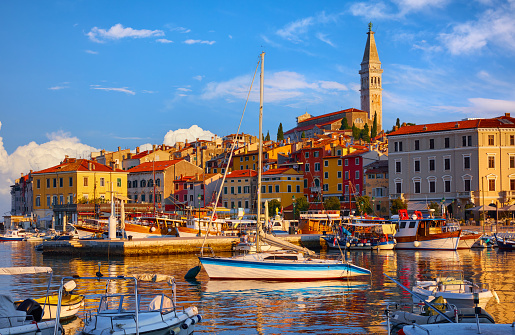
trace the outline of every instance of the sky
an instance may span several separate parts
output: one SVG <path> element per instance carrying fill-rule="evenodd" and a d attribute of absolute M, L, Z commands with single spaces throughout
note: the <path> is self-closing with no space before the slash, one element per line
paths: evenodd
<path fill-rule="evenodd" d="M 515 1 L 478 0 L 280 1 L 166 1 L 2 0 L 0 6 L 0 216 L 10 209 L 10 186 L 22 174 L 59 164 L 65 156 L 88 157 L 90 151 L 147 148 L 153 144 L 172 144 L 177 140 L 222 136 L 236 132 L 244 109 L 241 132 L 258 135 L 259 71 L 256 76 L 246 109 L 245 103 L 261 52 L 265 52 L 265 76 L 263 130 L 275 139 L 280 122 L 285 132 L 296 125 L 296 117 L 307 112 L 314 116 L 349 108 L 360 108 L 359 73 L 367 36 L 368 23 L 372 22 L 383 71 L 383 127 L 391 129 L 398 117 L 401 122 L 426 123 L 459 120 L 470 117 L 492 117 L 515 111 Z"/>

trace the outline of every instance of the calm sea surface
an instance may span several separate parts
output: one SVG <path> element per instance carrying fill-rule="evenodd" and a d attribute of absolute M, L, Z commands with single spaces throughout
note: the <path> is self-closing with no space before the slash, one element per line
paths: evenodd
<path fill-rule="evenodd" d="M 197 281 L 189 282 L 183 279 L 187 271 L 198 264 L 198 259 L 193 255 L 185 255 L 119 258 L 81 258 L 45 256 L 34 250 L 34 243 L 24 242 L 0 242 L 0 267 L 21 266 L 48 266 L 54 269 L 52 284 L 55 292 L 62 277 L 71 275 L 94 276 L 101 261 L 101 270 L 104 275 L 125 275 L 148 272 L 174 275 L 177 280 L 177 300 L 183 306 L 196 305 L 204 320 L 196 326 L 196 334 L 351 334 L 386 334 L 386 324 L 383 314 L 387 302 L 409 302 L 411 297 L 382 275 L 386 273 L 410 287 L 417 280 L 424 279 L 440 270 L 452 269 L 463 270 L 466 277 L 476 282 L 488 283 L 499 295 L 500 305 L 492 298 L 486 309 L 500 323 L 515 322 L 515 252 L 503 252 L 495 250 L 465 250 L 456 252 L 412 251 L 350 252 L 348 257 L 357 265 L 371 269 L 372 277 L 363 281 L 335 281 L 279 283 L 258 281 L 212 281 L 203 270 L 197 277 Z M 44 296 L 48 277 L 41 275 L 0 277 L 0 289 L 16 299 Z M 82 321 L 79 317 L 65 325 L 66 334 L 71 335 L 81 328 Z M 170 286 L 160 285 L 157 290 L 171 293 Z M 151 292 L 151 288 L 145 287 L 142 292 Z"/>

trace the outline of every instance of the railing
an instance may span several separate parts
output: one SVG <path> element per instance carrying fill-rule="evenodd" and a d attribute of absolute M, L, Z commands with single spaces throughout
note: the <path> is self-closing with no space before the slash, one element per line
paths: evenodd
<path fill-rule="evenodd" d="M 390 200 L 397 199 L 404 199 L 404 193 L 390 193 L 389 198 Z"/>
<path fill-rule="evenodd" d="M 457 192 L 457 193 L 456 197 L 460 199 L 473 199 L 474 197 L 474 192 L 470 191 L 464 191 L 462 192 Z"/>

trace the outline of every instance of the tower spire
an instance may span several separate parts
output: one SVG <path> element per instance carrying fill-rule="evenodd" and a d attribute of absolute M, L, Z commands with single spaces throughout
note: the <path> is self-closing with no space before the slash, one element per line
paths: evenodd
<path fill-rule="evenodd" d="M 372 32 L 372 21 L 368 25 L 367 40 L 364 54 L 359 73 L 361 77 L 361 110 L 368 112 L 368 116 L 371 124 L 373 121 L 374 117 L 377 117 L 377 129 L 379 133 L 382 129 L 382 74 L 381 63 L 378 54 L 373 30 Z"/>

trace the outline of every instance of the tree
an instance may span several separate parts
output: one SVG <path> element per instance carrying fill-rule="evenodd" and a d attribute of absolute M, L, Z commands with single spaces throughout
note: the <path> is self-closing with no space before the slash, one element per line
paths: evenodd
<path fill-rule="evenodd" d="M 334 196 L 330 197 L 329 197 L 324 200 L 324 209 L 329 210 L 340 210 L 341 206 L 340 207 L 340 202 L 338 198 Z"/>
<path fill-rule="evenodd" d="M 400 120 L 398 117 L 396 120 L 396 125 L 399 129 L 401 127 Z"/>
<path fill-rule="evenodd" d="M 434 215 L 436 216 L 440 216 L 440 206 L 437 202 L 431 201 L 428 206 L 430 210 L 431 209 L 434 209 Z"/>
<path fill-rule="evenodd" d="M 407 209 L 407 203 L 403 202 L 400 198 L 395 198 L 397 199 L 392 200 L 390 210 L 392 214 L 398 214 L 400 209 Z"/>
<path fill-rule="evenodd" d="M 344 117 L 341 121 L 341 125 L 340 130 L 344 130 L 349 129 L 349 127 L 348 122 L 346 117 Z"/>
<path fill-rule="evenodd" d="M 363 129 L 360 132 L 360 138 L 364 140 L 365 142 L 369 142 L 371 141 L 369 128 L 368 124 L 365 124 Z"/>
<path fill-rule="evenodd" d="M 267 133 L 267 134 L 265 138 L 266 141 L 270 141 L 270 135 L 268 130 Z"/>
<path fill-rule="evenodd" d="M 373 123 L 370 136 L 371 138 L 375 138 L 377 135 L 377 113 L 375 113 L 374 116 Z"/>
<path fill-rule="evenodd" d="M 370 198 L 367 196 L 359 196 L 355 198 L 356 202 L 356 206 L 358 213 L 363 214 L 371 214 L 373 211 L 370 201 Z"/>
<path fill-rule="evenodd" d="M 352 133 L 355 140 L 358 140 L 360 137 L 361 132 L 359 128 L 355 126 L 354 122 L 352 128 Z"/>
<path fill-rule="evenodd" d="M 306 136 L 304 130 L 301 135 L 301 138 L 305 138 Z"/>
<path fill-rule="evenodd" d="M 306 197 L 303 196 L 295 200 L 295 214 L 296 218 L 298 218 L 300 213 L 302 212 L 306 212 L 309 208 L 309 204 Z"/>
<path fill-rule="evenodd" d="M 281 141 L 284 140 L 284 135 L 283 130 L 282 123 L 280 123 L 278 128 L 277 135 L 277 141 Z"/>
<path fill-rule="evenodd" d="M 276 210 L 281 208 L 281 203 L 279 200 L 275 199 L 274 199 L 268 202 L 268 213 L 269 217 L 274 217 L 278 211 Z"/>

